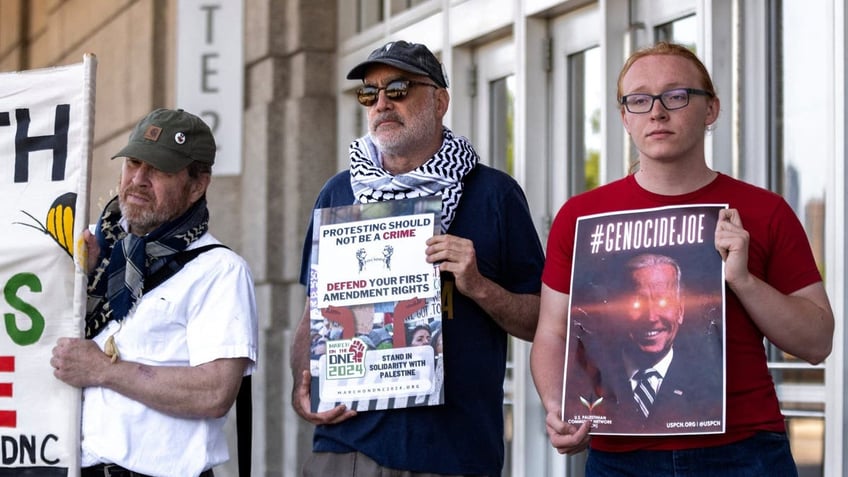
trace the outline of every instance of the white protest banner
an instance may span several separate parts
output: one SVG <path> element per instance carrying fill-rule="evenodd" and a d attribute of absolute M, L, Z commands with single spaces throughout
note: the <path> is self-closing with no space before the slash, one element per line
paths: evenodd
<path fill-rule="evenodd" d="M 0 475 L 78 476 L 79 472 L 80 391 L 54 378 L 50 360 L 57 339 L 64 336 L 81 337 L 85 311 L 86 277 L 82 267 L 85 251 L 80 238 L 88 222 L 90 167 L 93 129 L 96 58 L 88 53 L 82 63 L 60 67 L 0 74 L 0 283 L 3 293 L 0 299 L 3 327 L 0 331 Z"/>

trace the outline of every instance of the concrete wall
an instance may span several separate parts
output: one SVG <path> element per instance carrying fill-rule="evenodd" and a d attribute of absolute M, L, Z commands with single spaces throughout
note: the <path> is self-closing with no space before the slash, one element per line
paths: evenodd
<path fill-rule="evenodd" d="M 262 1 L 247 2 L 245 55 L 246 69 L 246 94 L 244 144 L 245 166 L 241 191 L 243 252 L 254 268 L 262 324 L 261 367 L 254 401 L 257 431 L 254 455 L 254 475 L 277 476 L 294 476 L 302 459 L 311 448 L 311 428 L 296 416 L 290 406 L 291 382 L 288 363 L 289 343 L 304 306 L 304 289 L 298 282 L 302 242 L 314 199 L 321 185 L 335 170 L 335 90 L 336 0 Z"/>

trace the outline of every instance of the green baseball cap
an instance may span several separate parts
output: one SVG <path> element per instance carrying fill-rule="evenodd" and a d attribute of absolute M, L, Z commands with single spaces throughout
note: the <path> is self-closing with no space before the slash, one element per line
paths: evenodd
<path fill-rule="evenodd" d="M 147 163 L 159 170 L 169 173 L 179 172 L 195 160 L 213 166 L 216 153 L 216 145 L 212 132 L 206 123 L 198 117 L 181 109 L 174 110 L 161 108 L 151 112 L 137 124 L 130 135 L 128 144 L 111 158 L 130 157 Z"/>

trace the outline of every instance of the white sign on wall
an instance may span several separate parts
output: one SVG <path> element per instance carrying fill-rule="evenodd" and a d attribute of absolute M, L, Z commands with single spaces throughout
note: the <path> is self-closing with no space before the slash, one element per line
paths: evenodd
<path fill-rule="evenodd" d="M 178 0 L 177 29 L 176 100 L 177 106 L 202 118 L 210 127 L 214 133 L 218 149 L 213 171 L 215 175 L 233 175 L 241 173 L 243 106 L 243 2 L 227 0 Z"/>

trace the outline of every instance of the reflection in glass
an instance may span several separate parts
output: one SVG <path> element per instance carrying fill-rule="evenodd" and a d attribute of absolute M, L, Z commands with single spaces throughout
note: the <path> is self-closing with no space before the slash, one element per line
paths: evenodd
<path fill-rule="evenodd" d="M 667 41 L 683 45 L 695 52 L 697 36 L 697 25 L 695 15 L 690 15 L 656 27 L 655 30 L 655 41 Z"/>
<path fill-rule="evenodd" d="M 504 385 L 504 402 L 503 407 L 504 429 L 504 440 L 505 452 L 503 472 L 501 477 L 510 477 L 512 474 L 512 457 L 514 434 L 514 423 L 515 413 L 514 409 L 515 399 L 514 347 L 512 338 L 508 342 L 506 367 Z"/>
<path fill-rule="evenodd" d="M 600 75 L 600 47 L 594 47 L 568 56 L 568 125 L 568 156 L 569 194 L 572 195 L 592 189 L 599 185 L 600 150 L 601 146 L 600 121 L 602 98 Z"/>
<path fill-rule="evenodd" d="M 827 152 L 824 148 L 828 141 L 826 129 L 820 127 L 821 118 L 826 116 L 829 107 L 827 95 L 804 95 L 803 91 L 827 91 L 827 62 L 811 54 L 809 48 L 800 48 L 796 42 L 826 42 L 825 32 L 796 19 L 809 16 L 826 21 L 825 7 L 798 6 L 792 2 L 783 2 L 771 12 L 778 20 L 771 23 L 781 26 L 773 33 L 775 49 L 770 83 L 774 109 L 769 131 L 773 150 L 767 158 L 772 162 L 770 186 L 783 195 L 805 226 L 820 272 L 826 277 L 824 257 L 825 177 Z M 798 361 L 796 357 L 784 356 L 787 360 Z"/>
<path fill-rule="evenodd" d="M 819 269 L 826 280 L 826 271 L 824 258 L 825 236 L 825 195 L 828 152 L 825 147 L 830 141 L 826 128 L 821 127 L 822 118 L 826 117 L 830 107 L 828 94 L 808 95 L 806 91 L 829 91 L 827 78 L 831 76 L 827 59 L 815 53 L 824 51 L 802 46 L 827 44 L 828 36 L 827 30 L 817 27 L 829 21 L 825 3 L 777 2 L 769 3 L 770 46 L 769 97 L 769 147 L 764 153 L 770 165 L 769 187 L 782 194 L 804 225 Z M 769 343 L 767 349 L 774 381 L 778 387 L 782 410 L 786 416 L 791 445 L 801 476 L 823 476 L 824 408 L 824 371 L 820 365 L 816 369 Z"/>
<path fill-rule="evenodd" d="M 391 0 L 391 14 L 395 15 L 408 9 L 412 7 L 423 3 L 428 0 Z"/>
<path fill-rule="evenodd" d="M 509 76 L 489 82 L 489 151 L 491 166 L 514 176 L 514 129 L 515 75 Z M 514 371 L 514 353 L 512 340 L 509 340 L 504 383 L 504 435 L 505 457 L 503 477 L 511 476 L 513 431 L 515 374 Z"/>
<path fill-rule="evenodd" d="M 511 75 L 491 82 L 489 92 L 490 119 L 490 126 L 489 149 L 491 156 L 492 166 L 514 176 L 514 109 L 515 87 L 515 76 Z"/>
<path fill-rule="evenodd" d="M 822 464 L 824 457 L 824 419 L 820 417 L 791 416 L 787 417 L 787 431 L 791 444 L 792 453 L 798 469 L 799 476 L 806 477 L 823 476 L 823 470 Z"/>
<path fill-rule="evenodd" d="M 385 17 L 383 9 L 383 0 L 357 0 L 357 32 L 361 32 L 383 21 Z"/>

